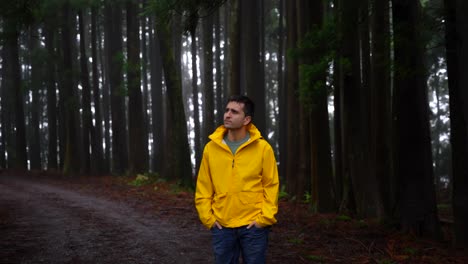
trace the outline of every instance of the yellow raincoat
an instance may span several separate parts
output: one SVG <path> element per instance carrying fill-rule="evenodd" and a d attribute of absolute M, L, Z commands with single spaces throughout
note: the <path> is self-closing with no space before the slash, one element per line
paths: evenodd
<path fill-rule="evenodd" d="M 228 130 L 223 126 L 218 127 L 216 131 L 208 137 L 212 140 L 205 147 L 199 171 L 195 196 L 195 204 L 201 221 L 207 228 L 211 228 L 216 220 L 223 227 L 233 228 L 248 225 L 255 220 L 260 226 L 268 226 L 276 223 L 275 215 L 278 209 L 278 199 L 279 181 L 276 161 L 273 150 L 267 141 L 263 139 L 259 130 L 251 123 L 248 128 L 250 139 L 239 147 L 234 156 L 223 138 Z"/>

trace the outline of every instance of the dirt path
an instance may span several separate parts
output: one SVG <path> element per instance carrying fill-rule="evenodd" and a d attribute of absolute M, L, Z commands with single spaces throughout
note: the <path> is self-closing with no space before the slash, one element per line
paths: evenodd
<path fill-rule="evenodd" d="M 209 233 L 200 231 L 198 226 L 178 226 L 160 218 L 156 215 L 144 214 L 125 203 L 108 200 L 86 193 L 21 178 L 16 178 L 0 175 L 0 263 L 212 263 L 212 257 Z"/>

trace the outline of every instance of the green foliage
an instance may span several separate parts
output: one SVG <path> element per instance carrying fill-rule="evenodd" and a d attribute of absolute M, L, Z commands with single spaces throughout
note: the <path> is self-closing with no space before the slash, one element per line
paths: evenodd
<path fill-rule="evenodd" d="M 144 173 L 146 174 L 138 174 L 134 180 L 129 183 L 129 185 L 131 185 L 137 187 L 143 186 L 159 182 L 161 181 L 158 174 L 156 173 L 150 174 Z"/>
<path fill-rule="evenodd" d="M 393 261 L 393 260 L 385 258 L 385 259 L 375 261 L 379 264 L 395 264 L 397 263 Z"/>
<path fill-rule="evenodd" d="M 449 204 L 438 204 L 437 207 L 439 209 L 451 209 L 452 206 Z"/>
<path fill-rule="evenodd" d="M 306 203 L 310 203 L 311 201 L 312 196 L 311 196 L 310 192 L 306 192 L 304 195 L 304 202 Z"/>
<path fill-rule="evenodd" d="M 173 16 L 177 14 L 182 16 L 184 32 L 189 33 L 193 33 L 198 25 L 198 20 L 209 15 L 214 12 L 217 8 L 223 4 L 227 0 L 150 0 L 145 11 L 146 14 L 155 14 L 157 24 L 162 25 L 166 25 L 170 23 Z"/>
<path fill-rule="evenodd" d="M 417 253 L 417 249 L 409 247 L 405 248 L 403 250 L 404 253 L 409 255 L 411 256 L 415 256 Z"/>
<path fill-rule="evenodd" d="M 313 255 L 308 255 L 306 258 L 309 260 L 321 263 L 325 261 L 325 258 L 321 256 Z"/>
<path fill-rule="evenodd" d="M 304 243 L 304 239 L 299 237 L 294 237 L 296 238 L 292 238 L 287 241 L 290 243 L 296 245 L 300 245 Z"/>
<path fill-rule="evenodd" d="M 285 190 L 286 187 L 285 184 L 282 184 L 280 188 L 279 197 L 279 199 L 284 199 L 289 197 L 289 195 Z"/>
<path fill-rule="evenodd" d="M 160 25 L 165 25 L 169 24 L 173 15 L 175 11 L 175 0 L 150 0 L 152 1 L 148 1 L 148 3 L 147 7 L 145 11 L 146 14 L 154 14 L 156 19 L 156 23 Z"/>
<path fill-rule="evenodd" d="M 357 221 L 357 224 L 358 228 L 365 229 L 363 228 L 368 228 L 369 226 L 369 225 L 366 221 L 362 220 L 358 220 L 360 221 Z"/>
<path fill-rule="evenodd" d="M 320 226 L 322 226 L 326 228 L 329 228 L 333 223 L 334 225 L 334 221 L 331 221 L 327 218 L 322 218 L 324 219 L 320 219 L 319 222 Z"/>
<path fill-rule="evenodd" d="M 299 61 L 299 80 L 300 84 L 299 91 L 299 97 L 302 103 L 309 109 L 314 107 L 317 103 L 319 99 L 328 94 L 328 87 L 327 74 L 332 64 L 336 59 L 339 38 L 336 32 L 336 26 L 332 19 L 327 19 L 320 28 L 316 24 L 305 36 L 303 40 L 299 43 L 297 48 L 288 52 L 290 57 L 291 56 Z"/>
<path fill-rule="evenodd" d="M 347 222 L 352 220 L 351 217 L 350 217 L 346 215 L 340 215 L 336 217 L 336 220 L 341 221 Z"/>
<path fill-rule="evenodd" d="M 37 10 L 39 6 L 41 1 L 37 0 L 17 0 L 15 1 L 0 1 L 0 17 L 6 19 L 15 19 L 18 23 L 26 25 L 31 24 L 34 20 L 35 16 L 35 10 Z"/>

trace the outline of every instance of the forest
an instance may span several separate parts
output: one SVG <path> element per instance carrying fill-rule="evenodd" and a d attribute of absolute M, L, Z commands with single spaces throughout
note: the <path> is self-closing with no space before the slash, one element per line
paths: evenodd
<path fill-rule="evenodd" d="M 375 218 L 392 223 L 402 231 L 431 239 L 441 239 L 441 223 L 450 223 L 454 244 L 465 246 L 468 241 L 468 71 L 464 64 L 468 59 L 468 2 L 461 0 L 258 0 L 20 0 L 0 1 L 0 168 L 29 171 L 58 171 L 66 175 L 122 175 L 155 174 L 193 189 L 204 145 L 215 128 L 222 124 L 225 102 L 232 94 L 246 94 L 256 102 L 255 124 L 275 150 L 280 173 L 281 196 L 293 200 L 306 201 L 313 212 L 350 214 L 358 218 Z"/>

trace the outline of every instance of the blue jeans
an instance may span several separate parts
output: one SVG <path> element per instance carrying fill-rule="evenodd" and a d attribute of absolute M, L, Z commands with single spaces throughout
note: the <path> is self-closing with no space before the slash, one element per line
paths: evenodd
<path fill-rule="evenodd" d="M 212 241 L 216 264 L 237 264 L 241 255 L 244 264 L 265 264 L 266 251 L 268 242 L 269 227 L 263 228 L 258 228 L 254 226 L 247 230 L 246 226 L 235 228 L 224 228 L 220 229 L 215 226 L 211 229 L 212 235 Z"/>

